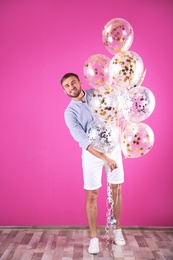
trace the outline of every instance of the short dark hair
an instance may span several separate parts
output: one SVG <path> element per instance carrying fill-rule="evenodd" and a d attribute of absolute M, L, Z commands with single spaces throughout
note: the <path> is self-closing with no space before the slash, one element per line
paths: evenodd
<path fill-rule="evenodd" d="M 79 76 L 77 74 L 73 73 L 69 72 L 71 73 L 67 73 L 62 77 L 61 82 L 61 86 L 63 82 L 63 81 L 68 78 L 72 76 L 76 77 L 80 82 Z"/>

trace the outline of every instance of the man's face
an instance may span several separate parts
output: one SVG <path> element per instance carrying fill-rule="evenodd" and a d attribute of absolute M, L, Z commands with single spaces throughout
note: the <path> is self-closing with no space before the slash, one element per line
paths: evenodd
<path fill-rule="evenodd" d="M 76 98 L 80 95 L 81 91 L 81 82 L 74 76 L 70 76 L 72 77 L 69 77 L 63 81 L 62 85 L 65 93 L 70 97 L 72 98 Z"/>

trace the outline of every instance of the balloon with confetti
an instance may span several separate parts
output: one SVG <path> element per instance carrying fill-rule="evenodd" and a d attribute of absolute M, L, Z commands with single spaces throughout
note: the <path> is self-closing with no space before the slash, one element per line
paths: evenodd
<path fill-rule="evenodd" d="M 105 85 L 109 85 L 109 68 L 110 58 L 104 55 L 100 54 L 96 54 L 91 56 L 85 61 L 84 66 L 84 74 L 85 78 L 89 85 L 90 85 L 95 88 L 97 88 Z"/>
<path fill-rule="evenodd" d="M 144 120 L 150 116 L 154 110 L 155 106 L 155 99 L 154 95 L 151 90 L 147 88 L 142 86 L 138 86 L 138 87 L 133 88 L 128 91 L 128 96 L 127 94 L 123 104 L 123 110 L 122 108 L 123 114 L 124 116 L 127 121 L 131 123 L 137 123 Z"/>
<path fill-rule="evenodd" d="M 135 85 L 134 87 L 141 86 L 141 85 L 143 82 L 145 78 L 146 74 L 146 69 L 145 69 L 142 74 L 138 81 Z"/>
<path fill-rule="evenodd" d="M 115 148 L 118 141 L 118 133 L 116 132 L 116 128 L 102 122 L 103 121 L 97 120 L 92 122 L 88 131 L 87 134 L 88 139 L 90 143 L 95 149 L 100 151 L 104 153 L 108 153 L 112 152 Z"/>
<path fill-rule="evenodd" d="M 134 32 L 132 27 L 129 22 L 124 19 L 120 18 L 115 18 L 106 23 L 102 32 L 102 40 L 104 45 L 109 52 L 114 55 L 118 52 L 128 50 L 132 44 L 134 37 Z"/>
<path fill-rule="evenodd" d="M 90 106 L 93 113 L 98 119 L 106 123 L 115 124 L 115 121 L 117 117 L 118 117 L 121 110 L 121 105 L 118 96 L 119 94 L 117 89 L 116 91 L 116 88 L 108 86 L 104 86 L 96 89 L 95 90 L 92 94 L 90 102 Z"/>
<path fill-rule="evenodd" d="M 144 72 L 144 66 L 143 62 L 141 58 L 137 53 L 130 51 L 125 51 L 117 53 L 112 59 L 111 58 L 109 69 L 110 77 L 110 81 L 113 82 L 118 87 L 123 90 L 123 89 L 127 89 L 128 90 L 135 86 L 138 83 L 142 76 Z"/>
<path fill-rule="evenodd" d="M 121 148 L 123 153 L 126 158 L 135 158 L 140 157 L 146 154 L 150 151 L 153 146 L 154 142 L 154 133 L 150 126 L 146 124 L 142 123 L 132 123 L 128 125 L 122 134 L 121 139 Z"/>

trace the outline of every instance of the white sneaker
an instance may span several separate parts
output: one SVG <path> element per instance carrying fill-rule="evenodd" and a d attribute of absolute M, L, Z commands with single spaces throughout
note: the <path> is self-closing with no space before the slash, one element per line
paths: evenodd
<path fill-rule="evenodd" d="M 99 242 L 98 238 L 92 238 L 90 241 L 90 245 L 88 249 L 88 252 L 91 254 L 98 254 L 100 250 L 99 249 Z"/>
<path fill-rule="evenodd" d="M 123 236 L 122 231 L 121 229 L 115 229 L 113 232 L 115 239 L 115 241 L 116 245 L 120 246 L 124 246 L 126 243 Z"/>

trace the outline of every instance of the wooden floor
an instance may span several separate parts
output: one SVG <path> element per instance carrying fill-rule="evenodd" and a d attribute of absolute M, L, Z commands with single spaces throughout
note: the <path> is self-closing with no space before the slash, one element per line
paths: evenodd
<path fill-rule="evenodd" d="M 87 252 L 89 243 L 89 236 L 88 229 L 84 228 L 81 229 L 77 228 L 72 229 L 68 228 L 55 228 L 57 229 L 49 228 L 42 229 L 34 228 L 24 228 L 26 229 L 19 228 L 17 229 L 8 227 L 8 228 L 0 227 L 0 259 L 13 260 L 67 260 L 74 259 L 79 260 L 83 259 L 87 260 L 92 259 L 107 260 L 115 259 L 119 260 L 162 259 L 173 260 L 173 229 L 134 229 L 124 228 L 123 233 L 127 244 L 122 247 L 117 246 L 113 243 L 111 230 L 108 237 L 104 228 L 99 228 L 100 252 L 98 255 L 91 255 Z"/>

